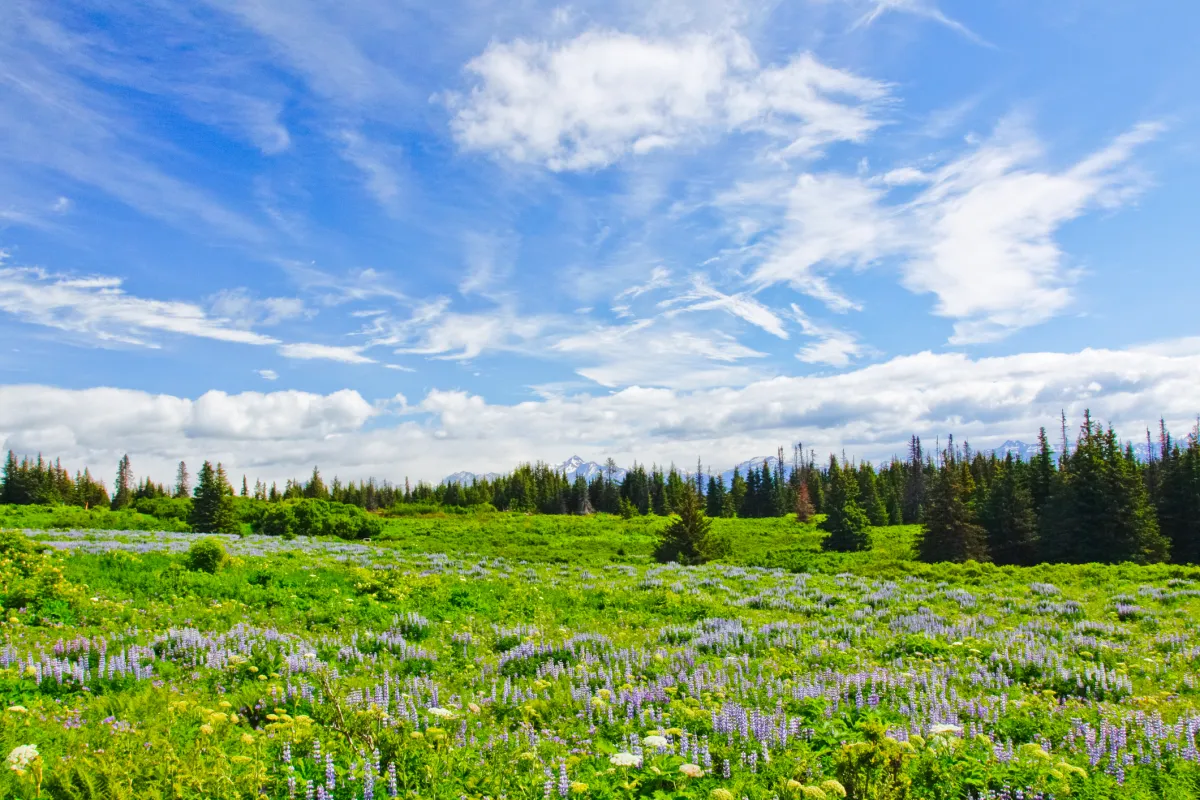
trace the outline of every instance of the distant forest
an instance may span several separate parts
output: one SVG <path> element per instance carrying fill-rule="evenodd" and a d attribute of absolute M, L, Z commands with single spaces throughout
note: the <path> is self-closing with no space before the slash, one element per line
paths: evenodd
<path fill-rule="evenodd" d="M 821 513 L 829 549 L 851 551 L 870 547 L 869 527 L 906 524 L 922 525 L 917 555 L 928 561 L 989 561 L 1025 566 L 1043 562 L 1155 562 L 1200 563 L 1200 429 L 1179 441 L 1162 425 L 1149 459 L 1137 460 L 1132 447 L 1086 415 L 1072 444 L 1063 418 L 1060 447 L 1053 448 L 1044 427 L 1039 433 L 1039 450 L 1028 460 L 977 451 L 950 438 L 944 448 L 927 449 L 918 437 L 912 437 L 907 456 L 879 466 L 832 457 L 821 463 L 797 444 L 787 465 L 782 448 L 775 463 L 733 475 L 728 486 L 719 474 L 635 465 L 615 481 L 615 464 L 589 481 L 563 474 L 542 463 L 521 465 L 509 474 L 464 485 L 395 484 L 373 480 L 326 483 L 316 467 L 308 480 L 290 480 L 282 487 L 241 479 L 240 491 L 233 487 L 221 464 L 203 463 L 193 487 L 187 464 L 180 462 L 174 486 L 135 479 L 129 456 L 120 459 L 111 495 L 103 481 L 84 470 L 72 476 L 58 461 L 6 455 L 0 502 L 126 509 L 185 524 L 200 532 L 237 532 L 244 521 L 258 532 L 283 535 L 327 534 L 359 539 L 379 533 L 378 515 L 405 516 L 429 512 L 464 513 L 490 510 L 550 514 L 672 515 L 684 506 L 687 494 L 697 498 L 708 517 L 756 518 L 795 515 L 802 523 Z"/>

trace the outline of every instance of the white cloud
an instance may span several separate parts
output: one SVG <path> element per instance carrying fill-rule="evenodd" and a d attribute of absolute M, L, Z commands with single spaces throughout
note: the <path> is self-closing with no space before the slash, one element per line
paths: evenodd
<path fill-rule="evenodd" d="M 227 319 L 240 327 L 250 328 L 258 325 L 271 326 L 288 320 L 311 317 L 316 312 L 307 308 L 301 298 L 289 297 L 272 297 L 260 299 L 254 298 L 246 288 L 219 291 L 212 299 L 210 307 L 211 313 L 220 318 Z"/>
<path fill-rule="evenodd" d="M 424 355 L 439 359 L 464 361 L 472 359 L 488 351 L 517 351 L 542 334 L 552 322 L 549 318 L 518 313 L 509 306 L 500 306 L 480 312 L 450 312 L 448 298 L 438 298 L 416 307 L 409 318 L 400 320 L 387 315 L 374 316 L 361 332 L 368 338 L 368 347 L 391 346 L 396 353 Z"/>
<path fill-rule="evenodd" d="M 279 354 L 287 358 L 299 360 L 326 360 L 349 364 L 373 364 L 375 360 L 363 354 L 361 347 L 347 346 L 337 346 L 313 343 L 290 343 L 280 345 L 278 349 Z"/>
<path fill-rule="evenodd" d="M 170 333 L 254 345 L 276 344 L 279 340 L 238 326 L 228 319 L 211 315 L 198 305 L 186 302 L 144 299 L 127 294 L 122 288 L 122 279 L 106 276 L 79 278 L 50 273 L 36 268 L 0 268 L 0 310 L 13 315 L 28 323 L 46 326 L 75 334 L 92 344 L 116 343 L 153 347 L 159 346 L 152 337 L 152 333 Z"/>
<path fill-rule="evenodd" d="M 278 374 L 276 371 L 269 369 L 263 369 L 256 372 L 264 379 L 270 381 L 274 381 L 278 379 Z"/>
<path fill-rule="evenodd" d="M 930 0 L 869 0 L 870 9 L 855 22 L 853 28 L 869 26 L 883 14 L 890 11 L 910 14 L 935 21 L 955 31 L 975 43 L 990 47 L 993 46 L 961 23 L 947 16 Z"/>
<path fill-rule="evenodd" d="M 788 339 L 788 334 L 778 316 L 770 309 L 752 297 L 746 294 L 727 295 L 712 287 L 704 276 L 696 274 L 690 291 L 660 303 L 658 307 L 671 309 L 664 314 L 668 318 L 680 313 L 700 311 L 717 310 L 724 311 L 784 340 Z"/>
<path fill-rule="evenodd" d="M 316 462 L 326 475 L 439 478 L 459 469 L 508 469 L 522 459 L 558 460 L 575 451 L 594 457 L 612 456 L 620 462 L 692 463 L 698 454 L 714 465 L 727 465 L 799 440 L 821 453 L 844 448 L 855 456 L 877 458 L 903 452 L 912 433 L 930 438 L 952 432 L 980 447 L 1012 438 L 1033 439 L 1039 426 L 1053 424 L 1063 408 L 1074 425 L 1085 408 L 1132 439 L 1161 416 L 1180 433 L 1194 425 L 1194 398 L 1200 395 L 1200 337 L 1120 350 L 1033 353 L 974 359 L 958 353 L 918 353 L 838 374 L 771 378 L 739 388 L 629 388 L 600 396 L 554 394 L 542 400 L 499 406 L 464 392 L 434 390 L 416 405 L 372 404 L 351 390 L 324 396 L 294 392 L 230 395 L 212 392 L 196 400 L 107 388 L 71 390 L 39 386 L 0 386 L 0 449 L 61 456 L 71 470 L 87 465 L 100 474 L 109 475 L 121 453 L 130 452 L 137 472 L 169 480 L 179 459 L 220 458 L 233 473 L 278 480 L 306 475 Z"/>
<path fill-rule="evenodd" d="M 747 41 L 738 35 L 714 36 L 696 34 L 659 39 L 594 29 L 561 44 L 522 41 L 494 43 L 465 67 L 477 83 L 467 94 L 451 94 L 446 98 L 453 111 L 452 130 L 463 148 L 497 153 L 513 161 L 543 164 L 553 170 L 580 170 L 606 166 L 624 157 L 702 139 L 707 132 L 760 131 L 781 141 L 787 154 L 805 155 L 835 141 L 860 141 L 880 124 L 872 115 L 874 105 L 887 95 L 883 84 L 824 66 L 806 53 L 779 67 L 761 68 Z"/>
<path fill-rule="evenodd" d="M 350 130 L 341 130 L 336 137 L 340 144 L 342 157 L 360 171 L 366 188 L 383 209 L 393 213 L 397 211 L 402 190 L 401 181 L 396 165 L 399 158 L 396 148 L 371 141 L 358 132 Z"/>
<path fill-rule="evenodd" d="M 849 332 L 815 323 L 797 306 L 793 303 L 792 308 L 793 315 L 800 324 L 805 335 L 817 340 L 803 347 L 797 354 L 797 358 L 805 363 L 822 364 L 839 368 L 848 366 L 852 361 L 865 353 L 867 348 L 858 341 L 856 336 Z"/>
<path fill-rule="evenodd" d="M 701 333 L 686 329 L 666 327 L 661 323 L 646 319 L 619 326 L 600 326 L 559 339 L 550 350 L 572 357 L 577 373 L 603 386 L 611 388 L 634 386 L 666 387 L 689 389 L 712 386 L 742 384 L 762 376 L 760 370 L 741 364 L 743 360 L 763 358 L 764 354 L 742 345 L 723 333 L 712 331 Z"/>
<path fill-rule="evenodd" d="M 1135 197 L 1141 184 L 1125 165 L 1135 147 L 1155 137 L 1162 126 L 1143 123 L 1077 163 L 1059 171 L 1037 167 L 1043 155 L 1040 143 L 1021 126 L 1009 122 L 971 152 L 926 172 L 901 167 L 876 179 L 830 173 L 801 175 L 787 195 L 782 221 L 767 242 L 767 251 L 749 279 L 758 288 L 785 282 L 841 312 L 857 306 L 829 283 L 828 274 L 843 267 L 862 269 L 892 257 L 897 259 L 905 286 L 915 292 L 935 295 L 935 314 L 955 320 L 953 343 L 988 341 L 1048 319 L 1069 306 L 1077 271 L 1067 262 L 1054 236 L 1060 227 L 1093 208 L 1113 208 Z M 888 203 L 889 185 L 925 184 L 909 202 Z M 726 206 L 761 203 L 753 189 L 742 189 L 721 198 Z"/>

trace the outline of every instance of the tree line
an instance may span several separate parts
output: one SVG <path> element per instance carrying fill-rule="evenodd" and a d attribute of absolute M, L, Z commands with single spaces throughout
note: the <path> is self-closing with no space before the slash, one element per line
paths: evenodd
<path fill-rule="evenodd" d="M 193 489 L 186 463 L 180 462 L 173 487 L 135 478 L 128 455 L 120 459 L 112 493 L 85 469 L 72 476 L 59 463 L 7 454 L 0 494 L 2 503 L 68 504 L 125 509 L 186 521 L 197 531 L 235 530 L 245 521 L 257 530 L 285 535 L 319 532 L 360 538 L 378 531 L 378 520 L 364 512 L 483 509 L 552 514 L 678 515 L 693 504 L 707 517 L 780 517 L 793 513 L 801 523 L 821 513 L 829 550 L 851 551 L 870 548 L 870 528 L 898 524 L 921 524 L 917 555 L 926 560 L 988 560 L 1003 564 L 1032 564 L 1041 562 L 1140 561 L 1200 562 L 1200 428 L 1178 441 L 1162 426 L 1146 460 L 1137 459 L 1131 447 L 1086 414 L 1072 445 L 1063 418 L 1061 446 L 1053 448 L 1043 427 L 1037 451 L 1029 460 L 976 450 L 952 440 L 931 452 L 913 435 L 907 455 L 879 466 L 832 457 L 818 466 L 813 453 L 795 445 L 789 465 L 781 448 L 773 461 L 734 472 L 730 481 L 698 464 L 694 472 L 636 464 L 619 479 L 612 459 L 592 480 L 568 476 L 543 463 L 521 465 L 508 474 L 469 483 L 398 485 L 376 480 L 326 483 L 317 467 L 307 480 L 288 480 L 282 488 L 241 478 L 240 493 L 231 484 L 221 464 L 204 463 Z"/>

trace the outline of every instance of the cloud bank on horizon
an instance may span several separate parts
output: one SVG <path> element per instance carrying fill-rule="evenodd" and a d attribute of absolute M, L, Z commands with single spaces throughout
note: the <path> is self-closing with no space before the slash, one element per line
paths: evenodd
<path fill-rule="evenodd" d="M 320 467 L 329 476 L 439 479 L 449 472 L 505 470 L 521 460 L 586 458 L 725 466 L 794 442 L 876 459 L 901 451 L 908 436 L 952 433 L 981 444 L 1034 436 L 1038 427 L 1089 407 L 1132 439 L 1157 418 L 1190 429 L 1200 408 L 1200 334 L 1185 301 L 1200 289 L 1192 187 L 1200 177 L 1195 95 L 1187 79 L 1200 65 L 1189 36 L 1200 12 L 1023 0 L 999 10 L 923 0 L 808 0 L 792 4 L 723 0 L 470 6 L 404 9 L 371 1 L 206 0 L 189 8 L 16 0 L 0 41 L 0 429 L 4 449 L 51 454 L 105 476 L 125 451 L 141 473 L 168 480 L 178 459 L 220 458 L 233 473 L 280 480 Z"/>

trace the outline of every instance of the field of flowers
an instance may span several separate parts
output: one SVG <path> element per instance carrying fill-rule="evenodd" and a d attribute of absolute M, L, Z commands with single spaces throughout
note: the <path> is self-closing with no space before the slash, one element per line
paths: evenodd
<path fill-rule="evenodd" d="M 67 532 L 0 534 L 0 572 L 7 609 L 0 663 L 0 744 L 8 760 L 0 778 L 0 797 L 105 798 L 713 798 L 1194 798 L 1199 796 L 1200 569 L 1163 566 L 1000 568 L 970 564 L 816 573 L 724 565 L 685 568 L 630 559 L 585 565 L 444 553 L 423 555 L 385 544 L 226 537 L 227 561 L 188 557 L 194 534 Z"/>

